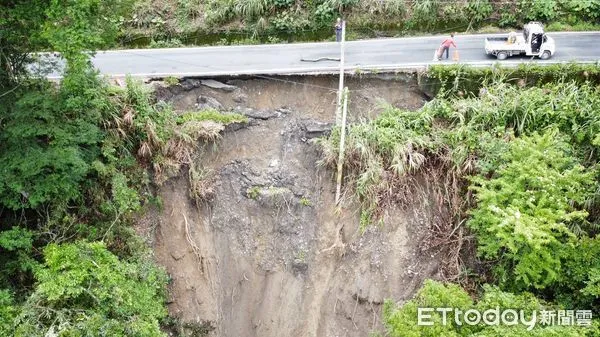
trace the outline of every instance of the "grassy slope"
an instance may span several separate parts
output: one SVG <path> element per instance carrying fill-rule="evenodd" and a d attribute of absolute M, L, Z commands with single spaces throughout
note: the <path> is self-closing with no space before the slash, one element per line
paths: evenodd
<path fill-rule="evenodd" d="M 520 27 L 523 22 L 534 20 L 550 23 L 549 30 L 592 30 L 600 28 L 600 2 L 585 4 L 578 2 L 574 5 L 567 5 L 557 0 L 507 3 L 499 0 L 460 1 L 452 2 L 437 0 L 418 1 L 402 0 L 328 0 L 324 1 L 306 0 L 136 0 L 132 14 L 121 19 L 124 44 L 130 44 L 135 37 L 145 36 L 151 38 L 143 40 L 140 44 L 148 43 L 152 40 L 161 41 L 171 41 L 172 46 L 177 46 L 177 40 L 187 44 L 227 44 L 242 41 L 246 43 L 259 42 L 279 42 L 283 40 L 320 40 L 333 38 L 332 25 L 336 17 L 341 16 L 347 19 L 350 39 L 380 36 L 394 36 L 419 33 L 439 33 L 457 31 L 475 30 L 484 27 L 488 31 L 498 28 L 510 29 Z M 169 43 L 156 45 L 165 47 Z"/>

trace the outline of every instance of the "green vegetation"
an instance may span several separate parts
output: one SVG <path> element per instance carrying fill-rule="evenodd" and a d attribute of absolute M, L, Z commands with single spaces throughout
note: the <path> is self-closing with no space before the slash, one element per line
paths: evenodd
<path fill-rule="evenodd" d="M 541 86 L 548 83 L 567 82 L 572 81 L 579 85 L 586 83 L 600 84 L 600 63 L 592 64 L 582 64 L 568 63 L 566 64 L 539 65 L 523 64 L 513 68 L 505 68 L 498 66 L 475 68 L 464 65 L 436 66 L 431 67 L 428 72 L 418 74 L 420 85 L 427 91 L 440 94 L 445 97 L 458 96 L 479 95 L 481 88 L 485 89 L 486 85 L 497 81 L 522 87 Z"/>
<path fill-rule="evenodd" d="M 579 208 L 592 195 L 594 172 L 586 170 L 572 154 L 574 149 L 562 139 L 558 131 L 550 130 L 541 135 L 525 136 L 511 142 L 506 152 L 500 155 L 500 165 L 491 179 L 480 176 L 473 177 L 471 188 L 476 192 L 477 208 L 472 211 L 468 225 L 477 235 L 480 253 L 487 259 L 500 259 L 496 272 L 500 283 L 513 285 L 511 288 L 526 288 L 530 287 L 543 288 L 555 282 L 561 269 L 561 260 L 570 256 L 561 256 L 561 252 L 567 251 L 566 247 L 575 237 L 575 233 L 584 233 L 588 212 Z"/>
<path fill-rule="evenodd" d="M 249 119 L 245 116 L 240 114 L 234 113 L 222 113 L 214 109 L 204 109 L 206 110 L 188 112 L 183 114 L 178 117 L 177 122 L 181 124 L 192 121 L 211 121 L 226 125 L 233 123 L 247 123 Z"/>
<path fill-rule="evenodd" d="M 301 40 L 333 40 L 333 25 L 336 17 L 344 17 L 348 23 L 347 39 L 353 39 L 385 35 L 394 36 L 415 33 L 446 33 L 456 31 L 471 31 L 484 26 L 492 26 L 505 29 L 518 28 L 525 22 L 533 20 L 550 24 L 550 29 L 587 30 L 600 28 L 600 4 L 596 1 L 565 1 L 557 0 L 515 1 L 511 2 L 487 0 L 464 1 L 357 0 L 295 1 L 286 0 L 136 0 L 133 11 L 119 20 L 122 30 L 122 40 L 126 43 L 142 36 L 151 41 L 184 41 L 188 44 L 206 44 L 255 43 L 259 42 L 274 43 L 272 39 L 288 41 Z"/>
<path fill-rule="evenodd" d="M 134 218 L 155 202 L 154 188 L 187 168 L 190 197 L 201 203 L 214 196 L 214 173 L 203 168 L 195 154 L 200 141 L 216 141 L 227 124 L 248 122 L 245 116 L 208 110 L 176 116 L 169 105 L 153 102 L 149 90 L 129 77 L 124 88 L 112 87 L 90 68 L 90 51 L 115 45 L 118 37 L 126 38 L 133 26 L 141 33 L 161 31 L 153 46 L 182 45 L 180 34 L 210 27 L 228 27 L 256 40 L 280 41 L 278 36 L 295 36 L 324 29 L 329 36 L 333 19 L 341 13 L 359 28 L 401 31 L 435 30 L 453 24 L 476 27 L 491 18 L 503 26 L 517 25 L 528 19 L 561 20 L 572 26 L 598 24 L 599 1 L 472 2 L 332 0 L 322 1 L 254 0 L 205 0 L 155 1 L 81 0 L 75 1 L 15 0 L 0 4 L 0 336 L 167 336 L 161 327 L 171 327 L 183 335 L 205 334 L 213 328 L 210 322 L 190 324 L 168 318 L 165 303 L 166 273 L 155 265 L 144 241 L 133 230 Z M 432 330 L 414 325 L 418 306 L 450 306 L 484 308 L 582 308 L 600 311 L 600 234 L 599 227 L 600 66 L 559 65 L 547 67 L 491 68 L 435 67 L 419 80 L 439 96 L 416 113 L 389 107 L 374 121 L 352 125 L 349 129 L 345 166 L 362 206 L 361 228 L 380 218 L 382 208 L 393 203 L 403 206 L 430 192 L 444 211 L 434 236 L 446 249 L 459 248 L 463 232 L 472 237 L 479 258 L 474 264 L 458 266 L 454 276 L 444 272 L 443 276 L 479 287 L 471 287 L 478 300 L 472 300 L 460 286 L 427 282 L 415 299 L 400 307 L 388 302 L 384 315 L 389 336 L 495 336 L 508 331 L 515 336 L 598 336 L 598 321 L 591 328 L 559 327 L 524 331 L 521 327 L 439 326 Z M 67 62 L 60 86 L 28 73 L 25 69 L 36 51 L 50 49 L 61 53 Z M 251 186 L 246 192 L 252 200 L 267 196 L 278 204 L 291 193 L 287 188 Z M 340 129 L 321 141 L 326 165 L 336 165 Z M 308 207 L 311 201 L 303 197 L 298 203 Z M 306 253 L 300 250 L 296 258 L 304 261 Z M 418 181 L 430 182 L 427 192 Z"/>
<path fill-rule="evenodd" d="M 499 308 L 500 312 L 508 309 L 524 311 L 526 320 L 532 320 L 531 313 L 535 310 L 551 310 L 556 308 L 528 293 L 514 294 L 501 291 L 498 287 L 485 285 L 478 301 L 474 302 L 466 291 L 456 284 L 445 284 L 428 280 L 413 299 L 404 304 L 401 308 L 397 308 L 392 302 L 386 301 L 384 308 L 384 321 L 390 336 L 415 337 L 436 337 L 440 336 L 457 337 L 473 337 L 502 336 L 507 335 L 521 337 L 567 336 L 571 337 L 596 336 L 600 331 L 599 327 L 557 326 L 543 326 L 537 325 L 528 331 L 528 325 L 520 324 L 511 326 L 503 325 L 491 326 L 481 323 L 477 325 L 469 325 L 459 316 L 460 325 L 456 323 L 454 313 L 448 313 L 446 325 L 442 324 L 442 315 L 438 312 L 429 313 L 433 316 L 426 321 L 436 322 L 433 326 L 417 325 L 418 308 L 456 308 L 464 312 L 470 309 L 475 309 L 482 313 L 487 310 Z"/>
<path fill-rule="evenodd" d="M 185 47 L 184 43 L 180 40 L 176 38 L 172 38 L 174 39 L 164 40 L 159 40 L 157 41 L 153 40 L 149 43 L 148 48 L 176 48 Z"/>
<path fill-rule="evenodd" d="M 255 186 L 248 188 L 246 193 L 247 193 L 248 198 L 255 200 L 257 200 L 260 195 L 261 189 L 259 186 Z"/>
<path fill-rule="evenodd" d="M 418 111 L 405 111 L 389 107 L 374 120 L 351 125 L 347 137 L 345 161 L 346 177 L 362 204 L 361 224 L 368 224 L 379 218 L 382 210 L 390 204 L 409 205 L 418 195 L 447 209 L 439 214 L 441 222 L 431 233 L 434 242 L 452 242 L 443 246 L 450 251 L 457 250 L 464 235 L 473 235 L 478 253 L 478 263 L 456 266 L 454 273 L 444 273 L 446 278 L 480 286 L 477 291 L 480 303 L 487 298 L 491 282 L 508 302 L 500 307 L 520 307 L 521 297 L 529 293 L 538 298 L 540 305 L 558 308 L 598 310 L 600 264 L 598 228 L 599 200 L 598 152 L 600 128 L 600 108 L 599 65 L 583 66 L 568 65 L 547 68 L 533 67 L 529 68 L 480 70 L 462 67 L 436 68 L 427 75 L 430 82 L 437 80 L 438 96 Z M 460 298 L 469 299 L 459 287 L 427 284 L 415 300 L 399 308 L 389 304 L 385 316 L 391 336 L 494 336 L 496 330 L 450 326 L 416 327 L 415 307 L 431 303 L 444 307 L 461 306 Z M 597 330 L 555 329 L 546 330 L 515 331 L 513 335 L 532 336 L 568 335 L 579 336 L 595 336 Z M 325 164 L 335 167 L 338 156 L 339 129 L 321 141 Z M 476 307 L 480 304 L 466 301 L 464 307 Z M 470 278 L 468 268 L 477 268 Z M 424 180 L 431 182 L 426 186 L 419 182 Z"/>
<path fill-rule="evenodd" d="M 113 87 L 103 80 L 90 68 L 89 55 L 96 48 L 114 45 L 118 30 L 119 16 L 129 12 L 128 1 L 97 0 L 65 1 L 19 0 L 0 4 L 0 121 L 0 336 L 166 336 L 160 326 L 168 323 L 165 302 L 167 276 L 154 263 L 148 247 L 133 229 L 134 219 L 149 206 L 156 203 L 152 183 L 159 184 L 188 166 L 195 196 L 204 196 L 210 194 L 197 179 L 209 176 L 192 167 L 194 152 L 200 140 L 215 140 L 224 126 L 218 121 L 179 120 L 169 105 L 153 103 L 149 90 L 128 77 L 125 88 Z M 59 52 L 66 59 L 66 68 L 59 86 L 24 70 L 36 50 L 49 49 Z"/>
<path fill-rule="evenodd" d="M 306 197 L 302 197 L 299 202 L 300 204 L 301 205 L 307 207 L 312 206 L 312 204 L 311 200 Z"/>
<path fill-rule="evenodd" d="M 16 328 L 14 336 L 46 336 L 48 331 L 53 331 L 63 336 L 77 335 L 100 336 L 162 336 L 158 322 L 166 316 L 167 312 L 163 304 L 166 279 L 165 273 L 157 269 L 150 261 L 133 263 L 124 262 L 108 251 L 103 243 L 86 243 L 80 242 L 75 244 L 49 245 L 44 249 L 44 265 L 35 270 L 36 290 L 30 295 L 16 319 Z"/>
<path fill-rule="evenodd" d="M 179 84 L 180 81 L 179 78 L 173 76 L 169 76 L 163 79 L 164 83 L 169 86 L 173 86 Z"/>

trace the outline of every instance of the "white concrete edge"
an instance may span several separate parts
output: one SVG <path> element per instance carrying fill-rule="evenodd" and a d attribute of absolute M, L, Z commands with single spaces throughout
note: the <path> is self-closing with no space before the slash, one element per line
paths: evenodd
<path fill-rule="evenodd" d="M 176 72 L 154 73 L 120 74 L 102 74 L 111 78 L 123 78 L 129 76 L 139 78 L 162 78 L 171 76 L 178 77 L 203 77 L 232 76 L 273 75 L 326 74 L 334 74 L 339 73 L 339 66 L 333 66 L 331 67 L 318 67 L 288 68 L 261 70 L 224 71 L 192 72 Z M 561 61 L 525 62 L 513 61 L 505 61 L 501 62 L 493 61 L 459 62 L 446 63 L 434 62 L 425 62 L 401 64 L 357 65 L 349 65 L 345 67 L 345 73 L 351 73 L 362 70 L 373 70 L 393 72 L 395 70 L 418 70 L 425 69 L 431 66 L 439 65 L 443 66 L 456 65 L 464 65 L 476 67 L 482 67 L 496 65 L 503 67 L 514 67 L 523 64 L 548 65 L 557 64 L 568 64 L 573 62 Z M 581 64 L 600 64 L 600 59 L 593 61 L 579 61 L 574 63 Z M 53 80 L 61 79 L 63 76 L 48 76 L 47 78 Z"/>

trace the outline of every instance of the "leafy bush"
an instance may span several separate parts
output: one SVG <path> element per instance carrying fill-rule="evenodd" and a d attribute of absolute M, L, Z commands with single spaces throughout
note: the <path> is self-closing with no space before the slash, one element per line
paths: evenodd
<path fill-rule="evenodd" d="M 498 22 L 498 26 L 503 28 L 514 27 L 517 25 L 517 14 L 512 11 L 511 10 L 508 6 L 505 6 L 501 11 L 501 13 Z"/>
<path fill-rule="evenodd" d="M 294 4 L 295 2 L 295 0 L 270 0 L 270 2 L 274 7 L 281 8 L 288 8 Z"/>
<path fill-rule="evenodd" d="M 74 75 L 65 79 L 62 86 L 57 90 L 46 86 L 23 95 L 15 105 L 5 114 L 0 140 L 0 204 L 12 209 L 35 208 L 46 203 L 68 202 L 81 198 L 80 185 L 90 171 L 90 163 L 98 154 L 102 134 L 99 125 L 106 102 L 104 97 L 105 89 L 95 78 L 95 73 L 82 76 Z"/>
<path fill-rule="evenodd" d="M 318 5 L 315 9 L 313 14 L 315 18 L 317 23 L 322 25 L 330 23 L 335 18 L 336 14 L 335 6 L 334 1 L 330 0 L 325 0 Z"/>
<path fill-rule="evenodd" d="M 422 29 L 427 31 L 432 29 L 438 18 L 439 11 L 439 7 L 440 3 L 436 0 L 424 0 L 422 1 L 414 1 L 412 8 L 412 14 L 409 20 L 409 27 L 412 29 Z"/>
<path fill-rule="evenodd" d="M 557 282 L 556 297 L 557 301 L 567 308 L 587 308 L 597 312 L 600 308 L 597 300 L 600 295 L 600 237 L 591 238 L 583 236 L 576 242 L 572 245 L 567 245 L 563 255 L 562 271 L 560 280 Z"/>
<path fill-rule="evenodd" d="M 165 317 L 167 312 L 163 304 L 165 300 L 164 293 L 167 278 L 164 272 L 149 264 L 142 261 L 134 263 L 121 261 L 107 250 L 103 243 L 80 243 L 61 245 L 50 244 L 44 249 L 45 266 L 35 272 L 37 283 L 34 291 L 27 301 L 16 321 L 15 336 L 46 336 L 49 330 L 58 335 L 115 336 L 166 336 L 160 331 L 159 321 Z"/>
<path fill-rule="evenodd" d="M 8 290 L 4 289 L 0 289 L 0 335 L 5 336 L 10 336 L 13 331 L 13 323 L 19 312 L 19 309 L 17 305 L 15 305 L 13 296 Z"/>
<path fill-rule="evenodd" d="M 531 1 L 523 1 L 519 2 L 519 8 L 522 16 L 525 21 L 543 21 L 545 22 L 550 21 L 556 18 L 558 11 L 558 4 L 556 0 L 533 0 Z"/>
<path fill-rule="evenodd" d="M 563 6 L 564 11 L 577 18 L 585 20 L 591 20 L 597 23 L 597 19 L 600 18 L 600 1 L 594 0 L 588 1 L 560 1 L 561 8 Z"/>
<path fill-rule="evenodd" d="M 308 21 L 297 17 L 292 13 L 285 10 L 273 18 L 272 18 L 271 22 L 276 31 L 290 33 L 298 32 L 308 27 L 309 23 Z"/>
<path fill-rule="evenodd" d="M 26 229 L 15 226 L 13 228 L 4 231 L 0 231 L 0 288 L 9 288 L 18 287 L 19 282 L 27 283 L 29 274 L 37 267 L 37 262 L 31 256 L 33 248 L 34 233 Z"/>
<path fill-rule="evenodd" d="M 67 60 L 69 67 L 77 66 L 81 67 L 86 65 L 88 51 L 107 47 L 115 40 L 119 31 L 115 19 L 129 10 L 130 1 L 108 0 L 81 0 L 79 1 L 54 1 L 45 3 L 38 1 L 32 2 L 32 6 L 46 6 L 45 21 L 36 23 L 38 27 L 43 27 L 42 36 L 57 51 Z"/>
<path fill-rule="evenodd" d="M 469 1 L 466 6 L 466 14 L 471 22 L 482 22 L 486 20 L 493 12 L 493 8 L 489 0 L 478 0 L 474 1 Z"/>
<path fill-rule="evenodd" d="M 582 204 L 590 194 L 593 176 L 571 156 L 572 150 L 555 131 L 514 140 L 510 145 L 508 151 L 501 156 L 503 164 L 496 172 L 494 178 L 474 177 L 472 188 L 476 193 L 477 207 L 473 211 L 467 225 L 473 229 L 477 236 L 479 251 L 485 258 L 497 260 L 496 273 L 501 284 L 514 285 L 517 290 L 530 287 L 543 288 L 560 279 L 562 253 L 574 237 L 569 227 L 573 224 L 586 218 L 587 212 L 579 210 L 573 206 Z"/>
<path fill-rule="evenodd" d="M 416 321 L 418 308 L 456 308 L 464 310 L 473 306 L 473 301 L 469 296 L 460 286 L 452 284 L 444 284 L 430 280 L 426 280 L 423 286 L 413 299 L 404 304 L 401 308 L 396 308 L 395 304 L 389 300 L 385 302 L 383 310 L 384 321 L 388 334 L 392 336 L 403 337 L 415 337 L 460 336 L 456 333 L 457 327 L 454 320 L 449 320 L 447 325 L 442 325 L 442 316 L 438 314 L 431 318 L 435 326 L 419 326 Z"/>
<path fill-rule="evenodd" d="M 525 337 L 567 336 L 571 337 L 582 336 L 593 336 L 598 331 L 596 326 L 592 328 L 571 326 L 543 326 L 538 323 L 530 332 L 525 324 L 509 325 L 485 325 L 481 322 L 477 325 L 469 325 L 461 321 L 462 325 L 457 325 L 452 312 L 448 313 L 447 324 L 442 324 L 442 315 L 438 312 L 431 312 L 432 317 L 426 321 L 433 322 L 432 326 L 418 325 L 418 308 L 453 308 L 463 311 L 471 309 L 483 312 L 489 309 L 511 310 L 521 310 L 530 315 L 525 319 L 530 319 L 532 311 L 547 310 L 547 304 L 527 293 L 517 295 L 501 291 L 496 287 L 485 285 L 480 299 L 475 303 L 466 292 L 460 286 L 452 284 L 445 284 L 430 280 L 426 280 L 423 286 L 412 300 L 399 307 L 387 300 L 384 305 L 383 316 L 388 335 L 394 337 L 436 337 L 440 336 L 457 337 L 486 337 L 507 335 Z"/>

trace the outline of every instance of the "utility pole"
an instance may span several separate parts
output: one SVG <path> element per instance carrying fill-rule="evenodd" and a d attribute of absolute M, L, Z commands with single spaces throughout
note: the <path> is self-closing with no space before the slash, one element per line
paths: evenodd
<path fill-rule="evenodd" d="M 340 73 L 339 82 L 337 106 L 336 113 L 336 125 L 340 125 L 341 121 L 342 99 L 343 99 L 344 77 L 344 65 L 345 43 L 345 37 L 346 23 L 344 19 L 342 22 L 342 37 L 340 43 Z"/>
<path fill-rule="evenodd" d="M 339 153 L 338 161 L 337 166 L 336 191 L 336 195 L 335 199 L 336 205 L 339 203 L 341 195 L 341 189 L 343 168 L 345 147 L 345 142 L 346 124 L 347 114 L 348 92 L 348 88 L 346 87 L 341 95 L 343 102 L 343 110 L 341 118 L 341 125 Z"/>

